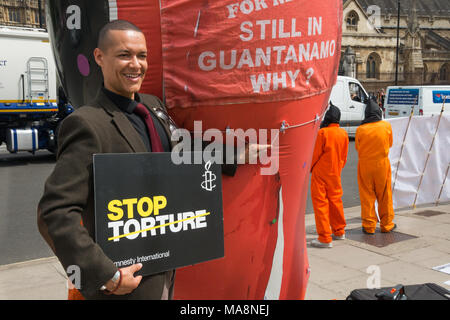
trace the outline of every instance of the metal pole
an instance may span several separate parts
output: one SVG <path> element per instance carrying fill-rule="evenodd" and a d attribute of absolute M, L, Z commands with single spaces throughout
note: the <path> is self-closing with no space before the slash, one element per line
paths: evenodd
<path fill-rule="evenodd" d="M 429 149 L 428 152 L 423 171 L 420 178 L 419 185 L 418 185 L 414 201 L 413 206 L 414 210 L 416 207 L 416 203 L 418 196 L 419 190 L 421 186 L 422 180 L 423 182 L 423 177 L 425 173 L 430 155 L 431 154 L 435 139 L 436 136 L 438 131 L 442 116 L 445 106 L 445 98 L 444 96 L 443 103 L 440 114 L 438 120 L 435 132 Z"/>
<path fill-rule="evenodd" d="M 411 120 L 413 116 L 414 106 L 415 105 L 418 98 L 418 95 L 415 99 L 414 105 L 411 108 L 410 114 L 405 132 L 402 143 L 401 149 L 400 151 L 400 155 L 398 160 L 397 165 L 395 176 L 392 188 L 392 192 L 396 191 L 395 190 L 395 186 L 400 165 L 403 151 L 405 146 L 405 143 L 408 131 L 410 126 Z"/>
<path fill-rule="evenodd" d="M 399 37 L 400 19 L 400 0 L 397 1 L 398 6 L 397 23 L 397 36 L 396 55 L 396 63 L 395 80 L 395 84 L 397 87 L 398 83 L 398 65 L 399 47 Z"/>
<path fill-rule="evenodd" d="M 444 178 L 443 183 L 442 183 L 438 198 L 436 202 L 436 206 L 440 205 L 439 204 L 440 198 L 446 181 L 450 166 L 450 164 L 449 162 Z"/>

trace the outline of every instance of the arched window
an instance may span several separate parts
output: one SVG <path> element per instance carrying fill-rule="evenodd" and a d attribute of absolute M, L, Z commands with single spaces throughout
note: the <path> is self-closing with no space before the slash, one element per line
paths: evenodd
<path fill-rule="evenodd" d="M 447 63 L 446 63 L 440 68 L 439 79 L 442 81 L 446 81 L 450 80 L 450 65 Z"/>
<path fill-rule="evenodd" d="M 347 15 L 346 20 L 346 26 L 347 30 L 353 30 L 357 31 L 358 27 L 359 16 L 358 15 L 355 11 L 352 11 Z"/>
<path fill-rule="evenodd" d="M 368 60 L 367 58 L 366 69 L 366 77 L 369 78 L 375 78 L 376 68 L 376 63 L 374 58 L 372 57 L 374 56 L 369 56 Z"/>
<path fill-rule="evenodd" d="M 381 59 L 378 54 L 374 53 L 373 53 L 369 55 L 369 56 L 366 63 L 366 78 L 378 79 L 379 77 L 379 66 L 381 63 Z"/>

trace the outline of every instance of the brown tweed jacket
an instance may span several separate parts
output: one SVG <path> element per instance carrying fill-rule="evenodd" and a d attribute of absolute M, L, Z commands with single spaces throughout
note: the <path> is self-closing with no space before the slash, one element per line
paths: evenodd
<path fill-rule="evenodd" d="M 112 277 L 118 269 L 94 241 L 94 200 L 92 155 L 96 153 L 122 153 L 147 152 L 141 138 L 128 119 L 104 93 L 100 90 L 94 102 L 79 108 L 62 121 L 58 136 L 58 144 L 57 161 L 53 171 L 45 183 L 45 190 L 38 207 L 38 224 L 40 232 L 52 249 L 65 269 L 72 265 L 78 266 L 80 270 L 81 286 L 80 291 L 86 299 L 160 299 L 162 294 L 165 281 L 172 279 L 173 271 L 144 277 L 139 285 L 132 293 L 122 296 L 106 295 L 98 289 Z M 151 112 L 155 112 L 154 108 L 165 108 L 160 100 L 153 96 L 140 94 L 141 102 L 149 108 Z M 170 132 L 168 124 L 160 120 L 170 138 Z"/>

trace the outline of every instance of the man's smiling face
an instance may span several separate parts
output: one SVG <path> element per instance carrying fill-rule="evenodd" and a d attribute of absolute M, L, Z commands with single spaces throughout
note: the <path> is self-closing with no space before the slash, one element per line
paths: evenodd
<path fill-rule="evenodd" d="M 109 30 L 107 37 L 107 47 L 102 49 L 98 48 L 94 49 L 94 56 L 97 64 L 101 67 L 104 79 L 104 84 L 105 88 L 120 95 L 134 99 L 134 93 L 139 91 L 145 76 L 148 67 L 147 58 L 147 50 L 145 37 L 143 33 L 132 30 Z"/>

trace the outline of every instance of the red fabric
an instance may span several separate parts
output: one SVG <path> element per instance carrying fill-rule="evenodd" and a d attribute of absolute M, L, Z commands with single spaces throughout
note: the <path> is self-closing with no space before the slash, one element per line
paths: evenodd
<path fill-rule="evenodd" d="M 85 300 L 85 299 L 82 295 L 77 289 L 73 288 L 74 289 L 68 289 L 68 300 Z"/>
<path fill-rule="evenodd" d="M 164 91 L 166 102 L 169 108 L 176 106 L 182 107 L 203 106 L 207 105 L 291 101 L 315 95 L 326 90 L 333 85 L 334 80 L 330 73 L 337 72 L 336 57 L 339 62 L 340 50 L 340 39 L 338 35 L 340 26 L 339 11 L 342 4 L 335 0 L 319 1 L 300 0 L 292 1 L 220 1 L 162 0 L 161 24 L 163 51 L 163 62 Z"/>
<path fill-rule="evenodd" d="M 118 18 L 130 21 L 139 27 L 143 31 L 146 36 L 148 53 L 147 59 L 148 63 L 148 68 L 145 80 L 141 88 L 140 92 L 154 95 L 163 100 L 163 86 L 162 71 L 163 67 L 161 58 L 162 54 L 161 39 L 161 23 L 159 5 L 159 1 L 133 0 L 117 0 Z"/>
<path fill-rule="evenodd" d="M 311 1 L 303 0 L 284 2 L 266 1 L 267 9 L 256 10 L 256 1 L 209 1 L 185 0 L 161 1 L 162 11 L 158 7 L 158 1 L 130 0 L 117 0 L 119 18 L 132 21 L 144 30 L 149 50 L 149 70 L 141 92 L 162 96 L 162 69 L 164 65 L 164 90 L 171 116 L 180 127 L 193 130 L 193 120 L 202 120 L 203 130 L 232 128 L 279 129 L 283 121 L 291 125 L 307 122 L 322 114 L 328 104 L 328 97 L 336 79 L 341 49 L 342 0 Z M 284 250 L 280 299 L 302 299 L 305 294 L 309 273 L 304 224 L 309 171 L 315 137 L 320 125 L 316 122 L 280 133 L 279 173 L 271 176 L 261 176 L 258 165 L 240 165 L 234 177 L 223 177 L 223 189 L 225 258 L 179 269 L 175 281 L 174 299 L 262 299 L 268 283 L 278 234 L 277 229 L 278 223 L 271 223 L 278 215 L 279 209 L 283 208 L 283 230 Z M 287 46 L 281 58 L 282 63 L 277 64 L 277 50 L 272 50 L 271 64 L 251 69 L 248 64 L 232 70 L 215 70 L 200 72 L 198 68 L 199 54 L 211 50 L 220 59 L 220 49 L 227 53 L 225 63 L 230 64 L 230 50 L 237 49 L 241 54 L 247 47 L 254 59 L 256 47 L 266 51 L 266 47 Z M 331 57 L 300 62 L 290 61 L 284 64 L 288 45 L 292 44 L 298 53 L 299 44 L 318 43 L 320 51 L 321 41 L 336 40 L 335 54 Z M 272 80 L 269 91 L 251 92 L 251 77 L 277 73 L 278 77 L 299 70 L 294 87 L 288 77 L 284 89 L 280 83 L 276 91 Z M 256 20 L 266 20 L 271 22 L 275 19 L 284 19 L 284 30 L 276 29 L 276 40 L 271 37 L 272 27 L 267 25 L 267 39 L 255 39 L 260 34 Z M 323 17 L 321 34 L 308 36 L 308 17 Z M 244 42 L 239 40 L 239 35 L 249 36 L 249 32 L 242 32 L 241 26 L 246 20 L 253 23 L 254 40 Z M 302 31 L 303 37 L 279 38 L 280 33 L 290 31 L 292 18 L 297 18 L 296 31 Z M 229 18 L 228 4 L 236 7 L 235 2 L 241 11 L 235 18 Z M 255 9 L 249 14 L 243 14 L 241 9 L 249 10 L 252 2 Z M 315 69 L 308 82 L 308 68 Z M 237 54 L 237 64 L 242 55 Z"/>
<path fill-rule="evenodd" d="M 257 165 L 240 165 L 234 177 L 223 177 L 224 228 L 225 244 L 225 258 L 180 269 L 177 271 L 174 295 L 174 299 L 263 299 L 270 275 L 278 233 L 277 229 L 278 223 L 271 224 L 273 218 L 278 218 L 280 205 L 283 209 L 283 223 L 284 247 L 281 292 L 280 299 L 304 299 L 309 275 L 309 266 L 307 254 L 304 218 L 310 165 L 316 132 L 321 121 L 307 125 L 279 133 L 279 173 L 272 176 L 264 176 L 260 174 L 261 167 Z M 215 107 L 214 117 L 210 116 L 211 108 L 206 106 L 191 109 L 177 108 L 171 110 L 171 115 L 177 123 L 189 130 L 193 130 L 193 121 L 199 119 L 203 120 L 203 128 L 242 128 L 246 130 L 254 126 L 258 128 L 273 128 L 284 120 L 291 124 L 303 123 L 315 118 L 316 112 L 320 114 L 327 108 L 329 92 L 308 99 L 279 103 L 275 109 L 272 104 L 249 104 Z M 280 202 L 279 196 L 280 187 L 282 197 Z M 246 110 L 245 114 L 238 110 Z"/>

